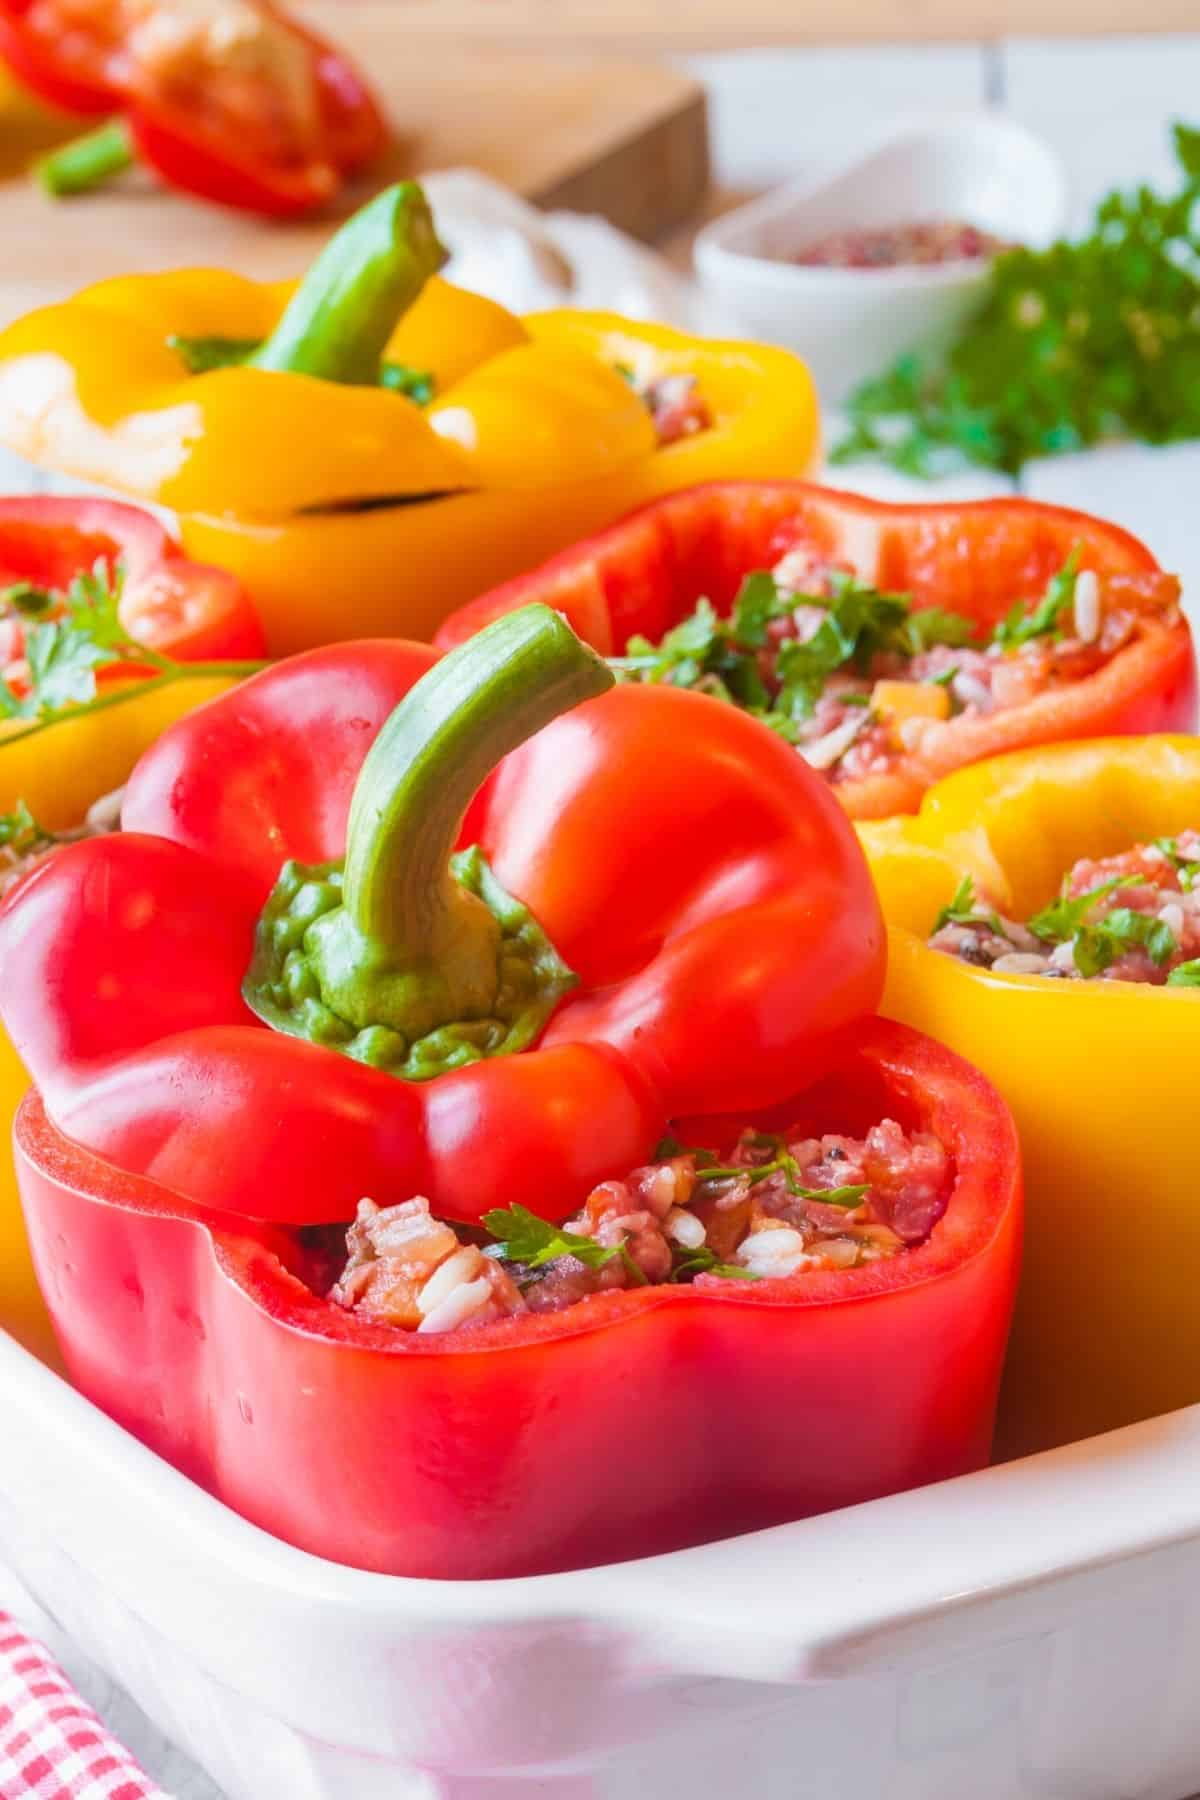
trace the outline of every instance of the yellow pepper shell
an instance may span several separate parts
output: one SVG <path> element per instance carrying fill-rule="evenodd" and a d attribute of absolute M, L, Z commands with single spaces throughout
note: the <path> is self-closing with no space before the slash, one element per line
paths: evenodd
<path fill-rule="evenodd" d="M 648 410 L 623 377 L 595 355 L 568 344 L 534 343 L 511 349 L 482 364 L 429 409 L 430 422 L 442 438 L 457 445 L 469 462 L 475 487 L 493 489 L 538 488 L 601 477 L 655 455 L 656 435 Z"/>
<path fill-rule="evenodd" d="M 1072 1441 L 1200 1400 L 1200 1316 L 1195 1305 L 1195 1269 L 1200 1263 L 1200 1208 L 1196 1203 L 1193 1109 L 1200 1054 L 1200 990 L 991 973 L 929 948 L 925 939 L 965 873 L 1003 913 L 1024 920 L 1053 897 L 1067 868 L 1082 857 L 1104 857 L 1200 823 L 1200 738 L 1162 737 L 1063 744 L 1009 755 L 965 769 L 931 788 L 916 816 L 858 827 L 890 925 L 890 963 L 883 1012 L 939 1037 L 984 1071 L 1012 1105 L 1021 1135 L 1027 1185 L 1025 1265 L 1001 1407 L 999 1453 L 1020 1454 Z"/>

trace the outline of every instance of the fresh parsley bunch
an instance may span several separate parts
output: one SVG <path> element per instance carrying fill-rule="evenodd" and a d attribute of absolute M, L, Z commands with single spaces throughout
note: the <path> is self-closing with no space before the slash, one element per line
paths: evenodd
<path fill-rule="evenodd" d="M 965 464 L 1016 472 L 1032 458 L 1083 448 L 1107 439 L 1132 438 L 1159 445 L 1200 435 L 1200 132 L 1177 122 L 1172 132 L 1183 185 L 1167 199 L 1143 185 L 1129 194 L 1113 191 L 1099 204 L 1091 231 L 1076 243 L 1060 242 L 1041 252 L 1017 247 L 996 258 L 989 299 L 941 362 L 908 356 L 858 388 L 850 403 L 850 430 L 833 451 L 834 462 L 872 457 L 913 475 L 932 477 Z"/>

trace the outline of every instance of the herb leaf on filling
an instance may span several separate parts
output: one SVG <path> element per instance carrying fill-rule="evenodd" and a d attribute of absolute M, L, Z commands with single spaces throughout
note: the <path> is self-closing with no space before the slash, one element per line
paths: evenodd
<path fill-rule="evenodd" d="M 993 632 L 992 643 L 1006 650 L 1014 650 L 1040 637 L 1061 635 L 1065 615 L 1073 608 L 1082 546 L 1075 544 L 1062 568 L 1051 579 L 1042 598 L 1027 611 L 1024 602 L 1018 601 Z"/>
<path fill-rule="evenodd" d="M 624 1245 L 602 1246 L 593 1239 L 567 1231 L 542 1219 L 518 1203 L 509 1208 L 492 1210 L 483 1216 L 482 1224 L 496 1241 L 504 1258 L 532 1269 L 543 1267 L 561 1257 L 572 1256 L 589 1267 L 602 1268 L 617 1258 L 621 1259 L 637 1285 L 645 1285 L 646 1277 L 630 1256 Z"/>
<path fill-rule="evenodd" d="M 19 856 L 56 841 L 55 836 L 37 821 L 25 800 L 20 798 L 11 812 L 0 814 L 0 848 L 6 849 Z"/>

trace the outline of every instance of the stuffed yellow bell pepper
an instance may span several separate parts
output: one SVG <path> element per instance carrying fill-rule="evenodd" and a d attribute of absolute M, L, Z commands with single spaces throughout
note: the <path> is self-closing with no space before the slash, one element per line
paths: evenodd
<path fill-rule="evenodd" d="M 1194 1298 L 1200 1243 L 1194 1125 L 1200 1038 L 1200 738 L 1152 737 L 1065 744 L 998 758 L 953 775 L 929 790 L 918 815 L 859 827 L 892 931 L 885 1011 L 941 1039 L 984 1070 L 1012 1105 L 1020 1129 L 1027 1176 L 1026 1261 L 1003 1399 L 998 1450 L 1007 1455 L 1047 1448 L 1200 1400 L 1200 1315 Z"/>
<path fill-rule="evenodd" d="M 371 633 L 429 637 L 450 610 L 658 494 L 717 478 L 802 475 L 817 455 L 817 407 L 806 367 L 783 350 L 697 339 L 601 314 L 546 313 L 523 320 L 436 277 L 444 257 L 421 189 L 406 183 L 380 194 L 334 237 L 298 287 L 260 285 L 227 272 L 194 271 L 110 280 L 21 320 L 0 336 L 0 441 L 36 463 L 160 503 L 178 513 L 188 553 L 236 572 L 255 594 L 276 654 Z"/>

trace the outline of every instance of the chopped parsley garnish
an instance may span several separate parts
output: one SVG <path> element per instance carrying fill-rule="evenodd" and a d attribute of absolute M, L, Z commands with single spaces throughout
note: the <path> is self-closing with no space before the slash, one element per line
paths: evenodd
<path fill-rule="evenodd" d="M 38 823 L 24 799 L 19 798 L 13 810 L 0 816 L 0 848 L 6 849 L 18 857 L 57 842 L 54 834 Z"/>
<path fill-rule="evenodd" d="M 121 574 L 111 577 L 102 558 L 92 572 L 76 576 L 66 594 L 63 618 L 27 621 L 24 633 L 24 655 L 28 668 L 28 690 L 21 694 L 0 677 L 0 718 L 36 721 L 95 698 L 97 668 L 121 659 L 121 652 L 134 649 L 117 616 Z"/>
<path fill-rule="evenodd" d="M 898 636 L 897 648 L 907 655 L 915 656 L 938 645 L 960 648 L 968 645 L 976 638 L 978 630 L 977 622 L 965 616 L 933 606 L 911 611 Z"/>
<path fill-rule="evenodd" d="M 1193 959 L 1179 965 L 1167 975 L 1166 986 L 1185 987 L 1200 987 L 1200 959 Z"/>
<path fill-rule="evenodd" d="M 23 626 L 23 649 L 27 675 L 17 687 L 0 675 L 0 720 L 42 724 L 84 707 L 108 703 L 98 698 L 97 675 L 104 668 L 126 663 L 151 672 L 147 680 L 166 683 L 208 672 L 247 673 L 261 664 L 184 664 L 132 638 L 118 615 L 124 574 L 119 563 L 111 570 L 102 557 L 91 570 L 75 576 L 64 595 L 52 597 L 62 614 L 53 617 L 27 616 Z"/>
<path fill-rule="evenodd" d="M 620 1257 L 635 1285 L 646 1285 L 646 1277 L 630 1255 L 624 1243 L 614 1246 L 602 1246 L 591 1238 L 567 1231 L 542 1219 L 518 1203 L 509 1208 L 493 1210 L 483 1216 L 482 1224 L 496 1241 L 505 1259 L 531 1269 L 540 1268 L 562 1257 L 572 1256 L 589 1267 L 600 1269 Z"/>
<path fill-rule="evenodd" d="M 1076 543 L 1062 567 L 1051 579 L 1042 598 L 1027 611 L 1024 602 L 1018 601 L 993 632 L 991 642 L 1006 650 L 1014 650 L 1040 637 L 1061 635 L 1064 616 L 1073 606 L 1082 546 Z"/>
<path fill-rule="evenodd" d="M 1178 949 L 1176 938 L 1169 928 L 1155 917 L 1121 906 L 1093 925 L 1087 919 L 1101 898 L 1129 883 L 1129 876 L 1118 876 L 1074 898 L 1064 894 L 1029 920 L 1029 930 L 1045 943 L 1072 943 L 1075 966 L 1085 978 L 1098 975 L 1129 950 L 1143 947 L 1157 966 L 1162 967 Z"/>
<path fill-rule="evenodd" d="M 774 1175 L 782 1174 L 790 1194 L 796 1197 L 849 1210 L 857 1208 L 869 1191 L 868 1184 L 847 1185 L 828 1189 L 810 1188 L 803 1183 L 801 1169 L 795 1158 L 783 1148 L 784 1140 L 775 1135 L 756 1133 L 742 1139 L 743 1143 L 766 1152 L 769 1160 L 747 1165 L 714 1166 L 708 1152 L 692 1152 L 698 1164 L 697 1186 L 706 1186 L 744 1183 L 753 1186 Z"/>
<path fill-rule="evenodd" d="M 706 1273 L 725 1278 L 749 1280 L 761 1279 L 755 1272 L 741 1266 L 720 1261 L 713 1251 L 704 1246 L 690 1250 L 676 1245 L 673 1250 L 673 1265 L 669 1280 L 673 1283 L 684 1283 L 693 1279 L 697 1274 Z"/>
<path fill-rule="evenodd" d="M 1126 908 L 1117 908 L 1098 924 L 1081 926 L 1074 938 L 1073 957 L 1081 976 L 1091 977 L 1110 967 L 1117 958 L 1135 948 L 1144 948 L 1157 967 L 1163 967 L 1176 952 L 1178 945 L 1175 936 L 1163 922 L 1155 917 Z"/>
<path fill-rule="evenodd" d="M 728 618 L 722 618 L 706 597 L 656 645 L 641 635 L 630 639 L 624 655 L 611 661 L 619 679 L 689 687 L 745 708 L 792 742 L 800 742 L 802 725 L 811 717 L 831 675 L 846 670 L 865 677 L 875 656 L 888 653 L 909 659 L 936 644 L 965 645 L 977 629 L 971 619 L 937 608 L 913 609 L 910 595 L 881 591 L 838 569 L 828 574 L 829 593 L 807 594 L 782 588 L 769 571 L 754 571 L 744 579 Z M 769 626 L 790 616 L 800 607 L 818 607 L 824 615 L 810 637 L 783 637 L 776 650 L 771 687 L 764 677 L 759 654 L 770 642 Z M 868 695 L 841 696 L 851 704 L 869 705 Z"/>
<path fill-rule="evenodd" d="M 1178 851 L 1177 839 L 1162 837 L 1154 840 L 1154 847 L 1158 848 L 1170 861 L 1179 879 L 1181 890 L 1185 892 L 1192 892 L 1200 881 L 1200 860 L 1189 859 Z"/>
<path fill-rule="evenodd" d="M 981 639 L 974 619 L 936 606 L 914 608 L 910 594 L 881 591 L 838 568 L 825 575 L 827 592 L 811 594 L 780 586 L 773 573 L 761 569 L 745 576 L 728 617 L 721 617 L 710 599 L 703 599 L 656 644 L 643 636 L 631 637 L 622 656 L 609 660 L 619 680 L 687 687 L 742 707 L 795 745 L 800 742 L 831 677 L 843 673 L 867 679 L 877 657 L 894 657 L 906 662 L 938 646 L 1014 651 L 1039 638 L 1061 635 L 1074 599 L 1081 549 L 1077 545 L 1036 602 L 1018 601 L 989 636 Z M 822 615 L 814 630 L 804 637 L 771 631 L 772 626 L 791 619 L 798 608 L 816 608 Z M 870 707 L 870 694 L 850 689 L 837 695 L 844 705 Z M 950 689 L 960 668 L 955 664 L 925 679 Z M 764 666 L 763 651 L 771 653 L 770 666 Z"/>
<path fill-rule="evenodd" d="M 1126 878 L 1117 877 L 1073 898 L 1064 893 L 1049 905 L 1029 919 L 1028 928 L 1036 936 L 1044 941 L 1058 943 L 1070 941 L 1080 931 L 1093 907 L 1104 896 L 1121 886 Z"/>
<path fill-rule="evenodd" d="M 1003 923 L 995 912 L 981 906 L 976 896 L 973 879 L 970 875 L 964 875 L 949 903 L 939 911 L 932 930 L 935 934 L 949 924 L 956 924 L 966 926 L 985 925 L 996 935 L 1005 936 Z"/>

